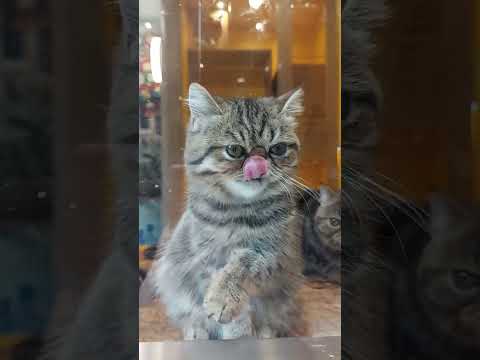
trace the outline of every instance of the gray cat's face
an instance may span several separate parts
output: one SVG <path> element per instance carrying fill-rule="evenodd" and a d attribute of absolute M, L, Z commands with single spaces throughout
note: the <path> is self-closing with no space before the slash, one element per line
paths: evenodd
<path fill-rule="evenodd" d="M 480 225 L 478 221 L 480 214 L 479 209 L 472 209 L 460 208 L 442 199 L 436 199 L 432 204 L 431 241 L 426 248 L 421 258 L 418 270 L 419 298 L 427 315 L 433 323 L 433 326 L 464 346 L 468 346 L 480 350 L 480 297 Z"/>
<path fill-rule="evenodd" d="M 337 252 L 341 252 L 341 207 L 340 194 L 333 191 L 325 187 L 321 187 L 320 192 L 319 205 L 314 216 L 315 229 L 318 234 L 326 246 L 331 250 Z"/>
<path fill-rule="evenodd" d="M 298 160 L 299 141 L 295 131 L 296 125 L 296 118 L 303 110 L 303 93 L 301 89 L 277 98 L 236 98 L 227 100 L 211 96 L 204 88 L 197 84 L 191 84 L 188 103 L 192 117 L 188 129 L 185 155 L 190 187 L 194 186 L 198 190 L 205 189 L 225 192 L 234 197 L 247 199 L 256 197 L 266 189 L 276 185 L 280 188 L 285 177 L 293 174 L 297 168 Z"/>

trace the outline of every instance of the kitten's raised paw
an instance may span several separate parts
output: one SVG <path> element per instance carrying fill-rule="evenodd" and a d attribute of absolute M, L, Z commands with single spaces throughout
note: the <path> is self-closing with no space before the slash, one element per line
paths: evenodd
<path fill-rule="evenodd" d="M 204 306 L 209 318 L 223 324 L 229 323 L 236 317 L 237 317 L 244 308 L 248 302 L 248 295 L 241 289 L 237 289 L 224 285 L 220 285 L 214 282 L 208 290 L 204 300 Z"/>

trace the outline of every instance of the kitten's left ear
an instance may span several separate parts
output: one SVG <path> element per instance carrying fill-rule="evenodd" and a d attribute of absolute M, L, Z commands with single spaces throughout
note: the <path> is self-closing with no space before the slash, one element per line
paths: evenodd
<path fill-rule="evenodd" d="M 297 116 L 302 114 L 304 110 L 304 105 L 303 107 L 304 99 L 304 92 L 302 88 L 298 88 L 293 90 L 292 90 L 285 94 L 277 98 L 277 102 L 281 108 L 280 114 L 283 114 L 291 116 Z"/>
<path fill-rule="evenodd" d="M 204 87 L 197 83 L 192 83 L 189 88 L 189 93 L 187 102 L 191 113 L 191 120 L 194 128 L 198 127 L 200 122 L 208 121 L 208 118 L 215 116 L 222 115 L 222 110 L 218 103 L 214 98 Z"/>

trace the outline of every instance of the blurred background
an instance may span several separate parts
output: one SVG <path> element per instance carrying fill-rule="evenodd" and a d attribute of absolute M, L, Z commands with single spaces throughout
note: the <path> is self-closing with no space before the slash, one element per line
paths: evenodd
<path fill-rule="evenodd" d="M 480 81 L 480 3 L 476 1 L 466 1 L 456 8 L 449 1 L 389 1 L 389 17 L 385 25 L 376 35 L 377 52 L 372 65 L 383 91 L 384 109 L 379 122 L 380 143 L 375 154 L 377 170 L 396 181 L 379 180 L 411 199 L 423 202 L 431 192 L 445 193 L 460 199 L 480 199 L 480 121 L 479 117 Z"/>
<path fill-rule="evenodd" d="M 0 359 L 35 359 L 43 345 L 43 341 L 53 318 L 59 327 L 65 326 L 74 318 L 77 308 L 110 248 L 111 216 L 106 209 L 111 208 L 112 187 L 109 175 L 109 164 L 106 111 L 108 107 L 113 54 L 118 42 L 120 27 L 120 14 L 116 2 L 77 2 L 46 0 L 5 0 L 0 3 L 0 282 Z"/>
<path fill-rule="evenodd" d="M 44 330 L 50 314 L 53 300 L 52 273 L 50 263 L 52 256 L 52 205 L 51 198 L 53 173 L 52 148 L 52 136 L 53 114 L 51 92 L 52 79 L 51 42 L 50 10 L 47 2 L 27 2 L 3 1 L 0 5 L 0 202 L 0 300 L 0 358 L 9 358 L 12 349 L 25 342 L 33 344 L 30 354 L 34 354 L 38 340 Z"/>

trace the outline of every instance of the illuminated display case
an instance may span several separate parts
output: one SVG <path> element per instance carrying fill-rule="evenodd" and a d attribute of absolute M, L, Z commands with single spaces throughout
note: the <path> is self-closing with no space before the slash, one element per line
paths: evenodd
<path fill-rule="evenodd" d="M 340 183 L 340 40 L 340 1 L 332 0 L 200 0 L 167 1 L 143 0 L 140 4 L 140 80 L 139 89 L 141 102 L 140 121 L 140 150 L 153 136 L 161 140 L 161 151 L 156 155 L 161 167 L 160 187 L 162 196 L 156 199 L 161 208 L 154 211 L 161 216 L 160 244 L 167 241 L 184 208 L 185 198 L 185 170 L 183 156 L 186 126 L 190 115 L 185 101 L 190 83 L 198 82 L 214 95 L 227 98 L 236 97 L 278 96 L 300 85 L 305 91 L 305 111 L 298 121 L 298 133 L 301 145 L 298 179 L 312 190 L 324 184 L 338 191 Z M 307 333 L 311 335 L 339 334 L 339 295 L 334 290 L 328 295 L 334 305 L 322 312 L 310 309 L 311 325 Z M 151 263 L 151 252 L 146 255 L 145 251 L 150 249 L 145 238 L 148 214 L 141 203 L 140 218 L 141 233 L 140 266 L 146 273 Z M 161 322 L 157 340 L 174 339 L 177 333 Z M 156 314 L 158 318 L 165 320 L 162 314 Z M 141 318 L 141 330 L 146 327 Z"/>

